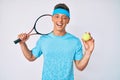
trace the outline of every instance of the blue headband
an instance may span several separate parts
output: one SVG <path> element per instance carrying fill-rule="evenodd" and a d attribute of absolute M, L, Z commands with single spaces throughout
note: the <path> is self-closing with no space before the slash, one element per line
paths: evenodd
<path fill-rule="evenodd" d="M 53 12 L 53 15 L 58 14 L 63 14 L 67 16 L 69 19 L 70 17 L 70 13 L 66 10 L 61 8 L 57 8 L 59 9 L 55 9 Z"/>

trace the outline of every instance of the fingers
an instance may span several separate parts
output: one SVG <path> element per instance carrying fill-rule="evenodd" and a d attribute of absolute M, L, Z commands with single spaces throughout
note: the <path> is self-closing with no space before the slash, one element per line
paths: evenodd
<path fill-rule="evenodd" d="M 27 41 L 30 35 L 26 33 L 22 33 L 18 35 L 18 38 L 22 41 L 20 42 L 24 42 Z"/>
<path fill-rule="evenodd" d="M 82 41 L 84 45 L 85 50 L 90 51 L 92 52 L 94 48 L 94 41 L 95 41 L 93 37 L 92 37 L 90 32 L 89 34 L 91 37 L 90 39 L 86 41 L 83 39 L 82 40 Z"/>
<path fill-rule="evenodd" d="M 93 41 L 94 40 L 93 37 L 92 37 L 90 32 L 85 32 L 85 33 L 90 35 L 88 37 L 88 35 L 83 37 L 88 38 L 90 39 L 84 40 L 84 38 L 82 38 L 83 43 L 84 42 Z"/>

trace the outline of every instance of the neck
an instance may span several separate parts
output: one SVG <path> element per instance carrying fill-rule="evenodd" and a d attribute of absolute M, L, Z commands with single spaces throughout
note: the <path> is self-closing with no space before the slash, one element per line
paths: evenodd
<path fill-rule="evenodd" d="M 57 36 L 62 36 L 66 34 L 66 31 L 53 31 L 53 34 Z"/>

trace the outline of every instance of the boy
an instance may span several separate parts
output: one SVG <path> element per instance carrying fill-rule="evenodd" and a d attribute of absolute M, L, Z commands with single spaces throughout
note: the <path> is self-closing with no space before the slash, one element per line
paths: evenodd
<path fill-rule="evenodd" d="M 41 36 L 37 42 L 36 46 L 31 50 L 29 50 L 25 42 L 27 41 L 30 35 L 25 33 L 23 33 L 17 36 L 21 39 L 20 45 L 24 55 L 29 61 L 33 61 L 35 60 L 43 54 L 44 60 L 42 76 L 42 80 L 74 80 L 73 67 L 73 62 L 75 62 L 76 67 L 80 70 L 82 71 L 87 65 L 89 61 L 89 60 L 94 48 L 94 40 L 91 36 L 91 39 L 87 41 L 82 40 L 85 48 L 85 52 L 83 56 L 83 54 L 82 45 L 79 39 L 80 38 L 78 38 L 71 34 L 66 31 L 66 26 L 69 22 L 70 18 L 70 13 L 69 9 L 65 4 L 62 3 L 58 4 L 54 7 L 52 19 L 54 25 L 53 30 L 50 34 Z"/>

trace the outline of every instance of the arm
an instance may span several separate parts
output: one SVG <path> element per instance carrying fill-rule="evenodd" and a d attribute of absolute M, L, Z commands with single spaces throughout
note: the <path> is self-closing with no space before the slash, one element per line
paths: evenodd
<path fill-rule="evenodd" d="M 81 70 L 81 71 L 85 69 L 88 64 L 89 60 L 94 48 L 94 39 L 92 38 L 88 41 L 86 41 L 82 40 L 85 48 L 85 52 L 83 58 L 80 60 L 76 60 L 75 63 L 76 67 L 80 70 Z"/>
<path fill-rule="evenodd" d="M 75 64 L 78 70 L 82 70 L 81 71 L 85 69 L 88 64 L 91 54 L 88 53 L 91 53 L 86 51 L 84 54 L 83 58 L 80 60 L 75 60 Z"/>
<path fill-rule="evenodd" d="M 21 42 L 19 42 L 21 49 L 23 53 L 23 54 L 27 60 L 32 61 L 34 61 L 36 59 L 32 54 L 30 50 L 28 48 L 25 42 L 27 41 L 30 35 L 25 33 L 23 33 L 21 34 L 17 37 L 21 39 Z"/>

